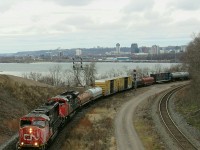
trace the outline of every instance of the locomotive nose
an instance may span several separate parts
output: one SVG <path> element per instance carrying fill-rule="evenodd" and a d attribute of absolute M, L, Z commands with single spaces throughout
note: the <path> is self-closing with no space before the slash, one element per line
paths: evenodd
<path fill-rule="evenodd" d="M 40 130 L 38 128 L 34 127 L 24 127 L 21 132 L 20 135 L 20 143 L 18 143 L 22 146 L 28 146 L 33 145 L 31 146 L 37 147 L 39 146 L 40 136 Z"/>

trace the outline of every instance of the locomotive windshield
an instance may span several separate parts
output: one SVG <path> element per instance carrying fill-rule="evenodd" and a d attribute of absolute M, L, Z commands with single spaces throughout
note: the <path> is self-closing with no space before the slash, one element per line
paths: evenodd
<path fill-rule="evenodd" d="M 31 125 L 31 121 L 29 120 L 21 120 L 20 125 L 21 127 Z"/>
<path fill-rule="evenodd" d="M 45 126 L 45 121 L 38 120 L 34 120 L 32 123 L 33 126 L 36 126 L 44 128 Z"/>
<path fill-rule="evenodd" d="M 31 126 L 29 125 L 35 126 L 39 126 L 37 127 L 44 128 L 45 126 L 45 121 L 39 120 L 35 120 L 31 122 L 30 120 L 21 120 L 20 125 L 21 127 L 26 126 Z"/>

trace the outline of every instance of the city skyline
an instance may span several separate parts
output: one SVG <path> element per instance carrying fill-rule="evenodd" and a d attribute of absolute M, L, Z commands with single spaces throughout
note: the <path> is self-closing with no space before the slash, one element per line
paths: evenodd
<path fill-rule="evenodd" d="M 95 0 L 81 0 L 77 1 L 71 0 L 31 0 L 27 1 L 23 0 L 8 0 L 0 3 L 0 53 L 14 53 L 19 51 L 46 50 L 56 49 L 59 47 L 63 49 L 78 48 L 87 48 L 99 46 L 104 47 L 115 47 L 116 43 L 120 43 L 121 47 L 130 47 L 132 43 L 136 43 L 140 46 L 147 46 L 151 47 L 153 45 L 165 46 L 174 45 L 186 45 L 193 39 L 193 33 L 198 34 L 199 32 L 200 20 L 200 3 L 196 0 L 192 2 L 185 0 L 165 0 L 161 1 L 157 0 L 108 0 L 99 1 Z"/>

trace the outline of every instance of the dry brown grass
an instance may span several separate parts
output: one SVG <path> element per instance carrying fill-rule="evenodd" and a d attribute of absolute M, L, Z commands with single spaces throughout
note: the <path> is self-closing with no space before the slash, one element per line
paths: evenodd
<path fill-rule="evenodd" d="M 24 78 L 16 77 L 16 79 L 13 75 L 12 77 L 4 75 L 0 75 L 0 103 L 1 107 L 0 112 L 0 122 L 2 122 L 0 125 L 0 140 L 0 144 L 4 142 L 18 131 L 19 118 L 29 112 L 43 103 L 49 98 L 61 92 L 59 91 L 61 90 L 46 85 L 46 87 L 42 84 L 33 81 L 27 80 L 22 79 Z"/>
<path fill-rule="evenodd" d="M 145 149 L 150 150 L 160 150 L 165 149 L 160 140 L 160 138 L 156 131 L 155 130 L 155 126 L 153 122 L 152 117 L 150 114 L 150 107 L 151 103 L 156 99 L 154 98 L 158 96 L 156 94 L 154 97 L 150 97 L 147 102 L 143 103 L 143 105 L 139 105 L 137 108 L 136 112 L 138 112 L 135 119 L 134 120 L 133 124 L 141 140 L 144 145 Z"/>

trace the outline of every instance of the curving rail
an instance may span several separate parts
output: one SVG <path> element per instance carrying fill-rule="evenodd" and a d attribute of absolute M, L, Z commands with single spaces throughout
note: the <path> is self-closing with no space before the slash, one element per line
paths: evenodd
<path fill-rule="evenodd" d="M 159 103 L 159 108 L 160 116 L 165 126 L 174 139 L 175 139 L 180 147 L 185 150 L 197 150 L 197 149 L 190 141 L 179 129 L 172 119 L 169 112 L 168 108 L 168 104 L 169 100 L 172 96 L 175 93 L 182 88 L 186 86 L 187 85 L 184 85 L 177 87 L 171 90 L 162 97 Z"/>

